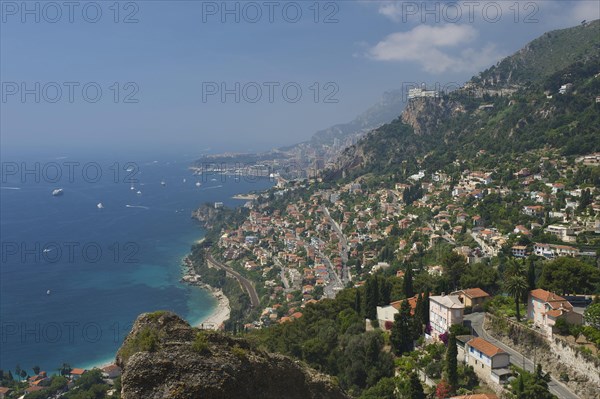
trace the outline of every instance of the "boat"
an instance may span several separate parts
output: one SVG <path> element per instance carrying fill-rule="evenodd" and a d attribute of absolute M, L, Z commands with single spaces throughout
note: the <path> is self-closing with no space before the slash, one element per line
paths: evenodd
<path fill-rule="evenodd" d="M 136 194 L 141 195 L 142 193 L 142 192 L 138 190 Z"/>
<path fill-rule="evenodd" d="M 57 188 L 59 189 L 55 189 L 52 191 L 52 195 L 55 196 L 59 196 L 63 195 L 64 192 L 62 188 Z"/>
<path fill-rule="evenodd" d="M 47 290 L 46 294 L 49 295 L 50 295 L 51 291 L 49 290 Z"/>
<path fill-rule="evenodd" d="M 166 182 L 164 181 L 165 180 L 161 181 L 160 185 L 161 183 L 161 186 L 165 187 L 163 186 L 166 186 Z"/>
<path fill-rule="evenodd" d="M 102 203 L 101 202 L 97 204 L 97 208 L 99 209 L 103 209 L 104 207 Z"/>
<path fill-rule="evenodd" d="M 135 188 L 132 184 L 130 187 L 130 190 L 134 190 Z"/>
<path fill-rule="evenodd" d="M 183 179 L 183 183 L 186 183 L 186 179 L 184 177 Z"/>
<path fill-rule="evenodd" d="M 200 187 L 201 185 L 201 183 L 199 182 L 197 182 L 195 183 L 196 187 Z"/>
<path fill-rule="evenodd" d="M 47 253 L 52 251 L 54 249 L 52 248 L 45 248 L 43 251 L 43 253 Z"/>
<path fill-rule="evenodd" d="M 212 178 L 211 181 L 217 181 L 217 179 L 216 178 Z"/>

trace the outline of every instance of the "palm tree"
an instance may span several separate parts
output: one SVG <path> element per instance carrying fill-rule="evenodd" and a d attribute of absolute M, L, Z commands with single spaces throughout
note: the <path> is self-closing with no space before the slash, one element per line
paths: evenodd
<path fill-rule="evenodd" d="M 511 296 L 515 299 L 516 313 L 517 321 L 520 321 L 520 307 L 519 307 L 521 299 L 528 290 L 528 285 L 525 277 L 521 275 L 511 275 L 505 282 L 505 291 Z"/>

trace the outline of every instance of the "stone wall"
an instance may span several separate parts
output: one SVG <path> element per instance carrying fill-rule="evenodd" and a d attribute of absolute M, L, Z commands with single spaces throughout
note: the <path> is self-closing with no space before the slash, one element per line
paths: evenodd
<path fill-rule="evenodd" d="M 484 328 L 497 339 L 521 353 L 531 360 L 541 364 L 544 370 L 558 380 L 561 375 L 568 375 L 569 381 L 560 381 L 583 399 L 597 399 L 600 391 L 600 361 L 583 353 L 576 347 L 559 337 L 548 339 L 537 331 L 510 320 L 492 315 L 486 314 L 484 324 Z"/>

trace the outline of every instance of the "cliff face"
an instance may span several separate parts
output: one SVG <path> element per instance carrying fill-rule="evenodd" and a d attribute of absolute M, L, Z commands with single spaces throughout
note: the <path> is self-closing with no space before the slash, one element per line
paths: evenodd
<path fill-rule="evenodd" d="M 402 121 L 412 127 L 416 135 L 420 136 L 426 134 L 433 134 L 443 121 L 465 112 L 463 104 L 457 101 L 441 99 L 425 98 L 410 100 L 401 116 Z"/>
<path fill-rule="evenodd" d="M 272 354 L 253 348 L 247 341 L 220 333 L 196 330 L 172 312 L 156 312 L 139 316 L 117 355 L 117 363 L 124 371 L 122 378 L 122 399 L 196 399 L 257 398 L 326 399 L 348 399 L 347 395 L 340 389 L 331 377 L 319 373 L 282 355 Z"/>

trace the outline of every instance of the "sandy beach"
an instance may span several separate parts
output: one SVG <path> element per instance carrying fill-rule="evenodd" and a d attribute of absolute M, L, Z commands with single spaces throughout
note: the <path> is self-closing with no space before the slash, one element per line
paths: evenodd
<path fill-rule="evenodd" d="M 214 296 L 217 301 L 217 305 L 211 314 L 207 317 L 194 325 L 194 327 L 205 329 L 213 329 L 215 330 L 223 328 L 223 323 L 229 319 L 230 313 L 229 299 L 224 294 L 221 290 L 208 285 L 201 281 L 201 276 L 195 273 L 191 260 L 187 256 L 183 260 L 184 274 L 182 281 L 199 287 L 209 291 Z"/>

